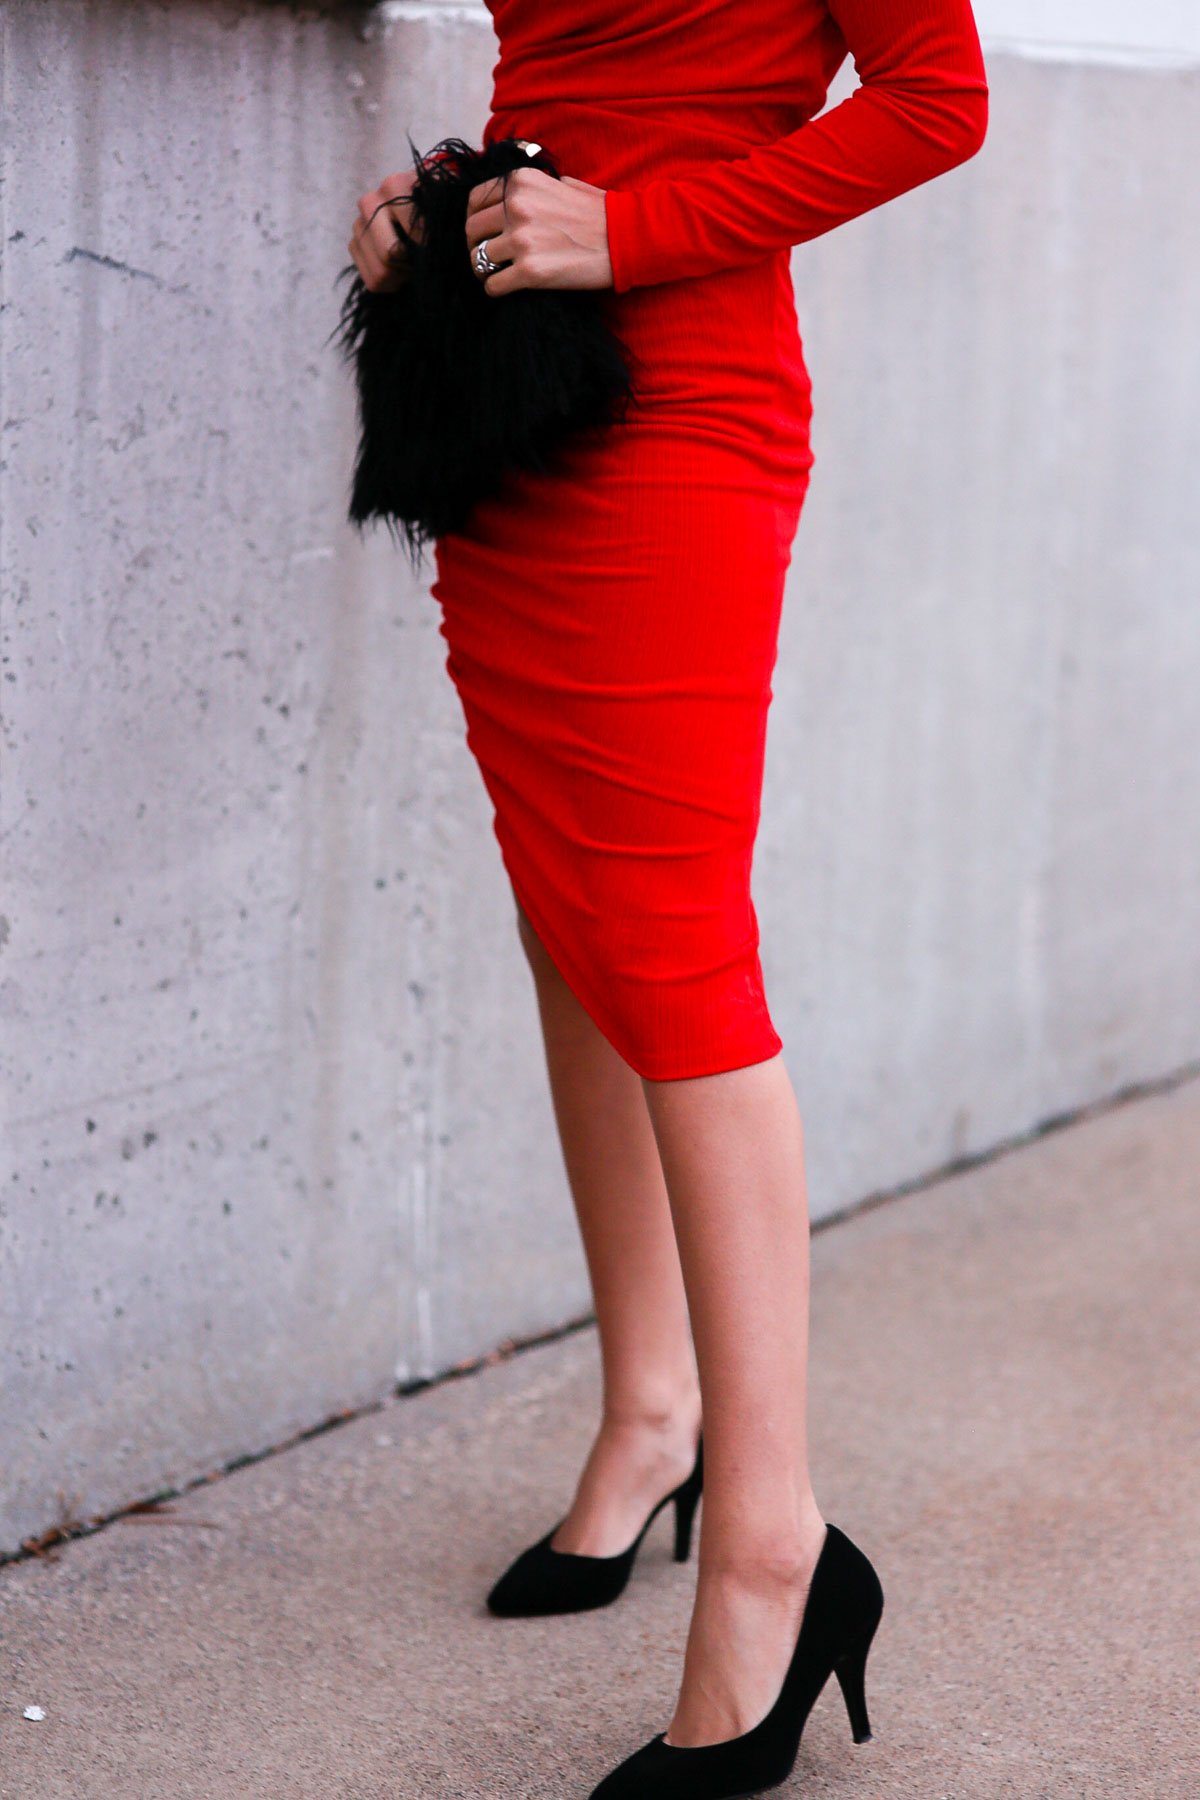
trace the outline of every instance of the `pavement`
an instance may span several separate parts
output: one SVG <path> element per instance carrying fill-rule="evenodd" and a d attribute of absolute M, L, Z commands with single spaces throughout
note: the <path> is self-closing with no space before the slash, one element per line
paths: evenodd
<path fill-rule="evenodd" d="M 866 1548 L 881 1574 L 887 1603 L 867 1668 L 874 1741 L 854 1747 L 835 1683 L 815 1703 L 785 1795 L 820 1800 L 1200 1800 L 1200 1081 L 1107 1109 L 814 1234 L 811 1405 L 815 1481 L 821 1509 Z M 497 1621 L 482 1606 L 494 1575 L 565 1510 L 595 1419 L 598 1384 L 595 1333 L 586 1329 L 401 1399 L 178 1498 L 162 1516 L 134 1514 L 43 1559 L 0 1569 L 0 1795 L 11 1800 L 213 1800 L 253 1795 L 279 1800 L 583 1800 L 607 1768 L 667 1723 L 674 1700 L 696 1566 L 671 1563 L 666 1516 L 651 1530 L 623 1599 L 604 1612 L 547 1620 Z"/>

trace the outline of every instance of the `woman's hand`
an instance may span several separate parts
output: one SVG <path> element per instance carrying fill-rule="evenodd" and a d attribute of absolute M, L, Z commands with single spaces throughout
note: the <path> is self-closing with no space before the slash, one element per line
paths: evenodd
<path fill-rule="evenodd" d="M 365 285 L 373 292 L 392 291 L 407 281 L 406 246 L 398 230 L 399 225 L 418 243 L 421 239 L 421 227 L 411 203 L 411 191 L 416 179 L 416 170 L 389 175 L 378 187 L 360 198 L 348 246 L 350 254 Z"/>
<path fill-rule="evenodd" d="M 466 226 L 467 250 L 473 271 L 489 296 L 502 296 L 522 288 L 611 288 L 612 270 L 608 252 L 604 189 L 566 175 L 558 179 L 534 167 L 518 167 L 507 176 L 507 192 L 502 178 L 492 178 L 470 189 Z M 486 279 L 475 271 L 473 257 L 477 245 L 486 239 L 490 260 L 508 265 Z"/>

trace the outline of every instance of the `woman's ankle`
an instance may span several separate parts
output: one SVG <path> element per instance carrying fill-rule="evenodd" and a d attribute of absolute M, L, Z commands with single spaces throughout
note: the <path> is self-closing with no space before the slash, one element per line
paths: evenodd
<path fill-rule="evenodd" d="M 722 1530 L 719 1519 L 710 1513 L 706 1537 L 702 1540 L 700 1571 L 701 1579 L 767 1597 L 807 1587 L 825 1539 L 826 1523 L 815 1510 L 799 1522 L 779 1525 L 776 1529 L 751 1533 Z"/>
<path fill-rule="evenodd" d="M 682 1438 L 694 1444 L 700 1428 L 702 1412 L 698 1382 L 684 1378 L 676 1381 L 666 1380 L 632 1395 L 606 1396 L 601 1414 L 601 1430 L 616 1437 L 627 1435 L 671 1448 Z"/>

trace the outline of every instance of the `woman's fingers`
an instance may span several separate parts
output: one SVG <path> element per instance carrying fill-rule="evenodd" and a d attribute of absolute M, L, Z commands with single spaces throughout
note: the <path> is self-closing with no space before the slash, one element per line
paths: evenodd
<path fill-rule="evenodd" d="M 502 294 L 522 284 L 520 276 L 509 271 L 518 254 L 519 246 L 515 227 L 507 209 L 504 181 L 494 177 L 469 190 L 466 227 L 467 250 L 475 276 L 489 295 Z M 480 243 L 486 243 L 487 254 L 492 261 L 503 266 L 496 274 L 482 276 L 474 267 L 475 251 Z M 510 276 L 507 284 L 502 281 L 504 275 Z"/>
<path fill-rule="evenodd" d="M 503 178 L 491 178 L 478 184 L 469 191 L 467 203 L 466 232 L 468 253 L 472 254 L 479 243 L 486 239 L 495 239 L 514 229 L 526 214 L 527 198 L 521 182 L 529 171 L 512 171 L 507 178 L 507 187 Z M 505 249 L 505 257 L 510 258 L 516 253 L 510 238 Z M 489 253 L 496 262 L 503 259 L 489 244 Z"/>
<path fill-rule="evenodd" d="M 412 194 L 417 178 L 417 170 L 410 170 L 390 175 L 382 181 L 378 190 L 378 195 L 392 207 L 393 216 L 398 218 L 404 229 L 419 242 L 422 236 L 420 219 L 411 203 Z"/>
<path fill-rule="evenodd" d="M 536 246 L 539 214 L 551 203 L 559 182 L 544 171 L 518 167 L 505 178 L 492 178 L 476 185 L 468 195 L 466 226 L 467 250 L 473 261 L 476 246 L 486 241 L 489 258 L 498 264 L 508 265 L 485 278 L 477 274 L 489 296 L 500 296 L 520 288 L 539 284 L 542 272 Z"/>
<path fill-rule="evenodd" d="M 469 190 L 467 207 L 468 229 L 473 215 L 480 210 L 503 204 L 505 190 L 503 177 L 494 177 L 480 183 Z"/>
<path fill-rule="evenodd" d="M 520 167 L 477 183 L 466 196 L 465 249 L 474 276 L 489 297 L 499 297 L 526 287 L 610 287 L 613 278 L 607 247 L 604 189 L 571 177 L 554 178 L 541 169 Z M 423 233 L 411 196 L 418 173 L 414 170 L 386 177 L 377 188 L 361 197 L 350 244 L 351 255 L 365 284 L 374 291 L 393 290 L 408 279 L 407 246 L 402 232 L 418 243 Z M 498 266 L 494 274 L 482 276 L 473 264 L 479 244 L 486 243 L 488 258 Z"/>
<path fill-rule="evenodd" d="M 528 280 L 514 263 L 510 263 L 493 274 L 488 276 L 485 281 L 479 277 L 487 295 L 493 298 L 500 297 L 530 285 Z M 501 261 L 498 255 L 494 255 L 492 260 Z M 489 255 L 493 247 L 489 244 Z"/>
<path fill-rule="evenodd" d="M 500 274 L 485 277 L 479 273 L 474 264 L 475 251 L 481 243 L 486 243 L 487 255 L 496 264 L 510 264 L 516 256 L 518 248 L 506 207 L 504 181 L 500 178 L 491 178 L 472 187 L 468 195 L 466 226 L 466 249 L 476 278 L 491 294 Z"/>
<path fill-rule="evenodd" d="M 354 222 L 348 246 L 353 261 L 361 277 L 368 288 L 375 289 L 386 279 L 388 273 L 366 233 L 363 219 L 359 216 Z"/>
<path fill-rule="evenodd" d="M 494 262 L 513 260 L 518 252 L 520 244 L 519 231 L 508 222 L 500 209 L 489 209 L 481 218 L 490 222 L 467 234 L 467 254 L 473 260 L 478 244 L 487 243 L 487 253 Z"/>
<path fill-rule="evenodd" d="M 377 188 L 361 196 L 350 243 L 351 255 L 366 285 L 377 292 L 402 285 L 407 276 L 405 264 L 407 246 L 401 230 L 416 242 L 421 242 L 422 229 L 411 198 L 411 191 L 416 179 L 415 170 L 387 176 Z"/>
<path fill-rule="evenodd" d="M 377 192 L 363 198 L 360 204 L 366 234 L 380 258 L 386 264 L 403 255 L 406 247 L 401 231 L 408 232 L 414 209 L 408 196 L 389 196 Z"/>
<path fill-rule="evenodd" d="M 355 222 L 349 242 L 350 253 L 361 278 L 370 290 L 379 291 L 387 286 L 398 272 L 385 264 L 367 233 L 362 219 L 358 218 Z"/>

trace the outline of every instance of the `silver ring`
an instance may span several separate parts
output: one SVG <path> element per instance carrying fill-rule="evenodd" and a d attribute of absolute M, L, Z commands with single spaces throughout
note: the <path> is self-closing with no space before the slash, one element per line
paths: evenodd
<path fill-rule="evenodd" d="M 486 246 L 490 240 L 481 240 L 475 249 L 473 258 L 476 272 L 485 278 L 499 271 L 502 266 L 493 261 L 488 253 Z"/>

